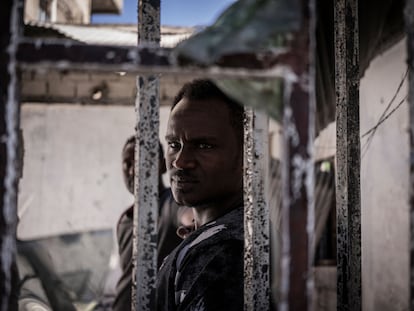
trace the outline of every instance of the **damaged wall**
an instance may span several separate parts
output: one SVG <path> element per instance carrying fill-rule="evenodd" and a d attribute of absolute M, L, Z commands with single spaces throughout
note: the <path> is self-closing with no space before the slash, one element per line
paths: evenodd
<path fill-rule="evenodd" d="M 362 260 L 363 310 L 372 311 L 392 310 L 396 311 L 409 309 L 409 228 L 409 207 L 408 203 L 409 193 L 409 125 L 408 104 L 406 100 L 377 130 L 367 151 L 366 146 L 367 137 L 361 138 L 361 195 L 362 217 Z M 403 40 L 373 61 L 366 72 L 361 82 L 360 95 L 361 133 L 362 135 L 375 125 L 391 100 L 404 76 L 407 69 L 406 60 L 406 41 Z M 407 79 L 399 92 L 388 113 L 403 100 L 407 93 Z"/>
<path fill-rule="evenodd" d="M 135 120 L 134 106 L 88 106 L 69 104 L 54 105 L 26 103 L 22 107 L 22 124 L 25 148 L 23 177 L 20 183 L 18 236 L 23 239 L 48 236 L 56 234 L 115 227 L 120 215 L 133 201 L 132 195 L 127 191 L 122 178 L 121 161 L 121 153 L 124 142 L 134 132 Z M 160 138 L 163 143 L 166 130 L 166 122 L 169 112 L 169 107 L 161 107 L 160 112 Z"/>
<path fill-rule="evenodd" d="M 23 101 L 30 102 L 68 103 L 97 104 L 130 105 L 134 103 L 137 91 L 136 86 L 136 75 L 123 72 L 93 73 L 69 71 L 71 72 L 44 71 L 24 71 L 22 77 L 22 95 Z M 189 77 L 173 75 L 165 75 L 161 77 L 160 88 L 160 105 L 170 105 L 175 95 L 183 84 L 192 79 Z"/>

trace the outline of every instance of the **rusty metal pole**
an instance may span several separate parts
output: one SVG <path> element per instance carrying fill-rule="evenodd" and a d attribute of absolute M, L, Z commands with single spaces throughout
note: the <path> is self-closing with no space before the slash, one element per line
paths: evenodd
<path fill-rule="evenodd" d="M 409 107 L 410 129 L 410 192 L 409 196 L 410 208 L 410 265 L 410 310 L 414 310 L 414 0 L 407 0 L 404 13 L 405 17 L 405 26 L 407 38 L 407 59 L 409 71 L 409 86 L 408 95 Z"/>
<path fill-rule="evenodd" d="M 0 47 L 0 253 L 0 311 L 12 311 L 17 310 L 17 282 L 16 249 L 17 205 L 17 197 L 19 173 L 18 164 L 19 131 L 20 99 L 19 90 L 20 80 L 16 60 L 17 45 L 23 29 L 23 1 L 6 0 L 1 2 L 0 15 L 1 34 Z"/>
<path fill-rule="evenodd" d="M 147 311 L 155 311 L 155 292 L 157 269 L 157 233 L 158 211 L 158 171 L 159 161 L 154 160 L 159 158 L 159 79 L 155 76 L 138 76 L 137 81 L 138 92 L 135 106 L 137 115 L 136 137 L 135 188 L 134 223 L 134 238 L 133 257 L 134 267 L 133 271 L 132 310 Z M 138 9 L 138 45 L 160 46 L 160 0 L 139 0 Z"/>
<path fill-rule="evenodd" d="M 245 240 L 244 263 L 244 311 L 265 310 L 269 310 L 270 306 L 270 298 L 269 263 L 270 259 L 269 238 L 269 211 L 267 197 L 267 191 L 268 187 L 267 182 L 269 157 L 268 159 L 268 117 L 262 113 L 255 111 L 248 107 L 245 112 L 246 116 L 245 120 L 244 157 L 244 230 Z"/>
<path fill-rule="evenodd" d="M 336 188 L 337 216 L 337 310 L 344 310 L 356 311 L 361 310 L 361 212 L 360 187 L 360 141 L 359 118 L 359 43 L 358 20 L 358 0 L 337 0 L 335 4 L 335 71 L 336 103 L 337 151 L 336 161 L 337 165 Z"/>
<path fill-rule="evenodd" d="M 291 48 L 295 57 L 292 63 L 292 76 L 285 76 L 284 85 L 283 138 L 282 181 L 283 196 L 282 201 L 282 244 L 281 267 L 281 300 L 279 304 L 279 311 L 292 310 L 296 311 L 313 310 L 313 300 L 314 284 L 312 271 L 314 226 L 314 181 L 313 144 L 315 132 L 315 26 L 315 1 L 311 0 L 302 1 L 303 20 L 302 27 L 293 43 Z"/>

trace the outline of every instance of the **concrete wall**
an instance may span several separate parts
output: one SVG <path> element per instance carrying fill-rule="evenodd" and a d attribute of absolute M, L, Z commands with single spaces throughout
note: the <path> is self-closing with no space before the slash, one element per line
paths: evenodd
<path fill-rule="evenodd" d="M 362 224 L 363 310 L 376 311 L 389 310 L 396 311 L 409 309 L 409 213 L 408 199 L 409 195 L 409 158 L 408 105 L 405 101 L 401 107 L 378 128 L 366 152 L 367 137 L 361 140 L 362 156 L 361 180 Z M 361 82 L 360 96 L 361 102 L 361 133 L 363 134 L 377 124 L 381 115 L 394 95 L 406 71 L 406 41 L 401 42 L 373 61 Z M 389 110 L 393 109 L 407 95 L 407 80 Z"/>
<path fill-rule="evenodd" d="M 50 14 L 51 22 L 65 23 L 67 22 L 72 23 L 89 24 L 91 17 L 91 0 L 50 0 Z M 39 16 L 39 0 L 26 0 L 25 3 L 25 22 L 33 21 L 37 21 Z"/>
<path fill-rule="evenodd" d="M 76 72 L 64 73 L 55 71 L 41 72 L 32 71 L 23 73 L 22 94 L 25 101 L 49 102 L 53 103 L 60 102 L 69 102 L 89 104 L 104 104 L 113 103 L 117 105 L 133 105 L 136 93 L 136 80 L 135 75 L 128 75 L 122 76 L 114 72 L 105 74 L 82 72 Z M 102 92 L 99 96 L 94 98 L 93 95 L 98 92 Z"/>
<path fill-rule="evenodd" d="M 26 2 L 25 0 L 24 15 L 25 15 L 24 18 L 25 22 L 38 20 L 39 14 L 39 0 L 27 0 Z"/>
<path fill-rule="evenodd" d="M 76 71 L 65 72 L 51 71 L 24 71 L 22 75 L 22 95 L 23 101 L 32 102 L 68 103 L 69 102 L 87 104 L 133 105 L 134 103 L 137 90 L 136 85 L 136 75 L 132 74 L 111 72 L 109 73 L 92 73 Z M 192 78 L 188 76 L 168 75 L 163 75 L 160 79 L 160 105 L 170 105 L 174 97 L 183 84 Z M 94 94 L 99 96 L 94 98 Z"/>
<path fill-rule="evenodd" d="M 91 0 L 75 0 L 76 3 L 82 15 L 82 19 L 78 23 L 89 24 L 91 20 L 91 7 L 92 5 Z"/>
<path fill-rule="evenodd" d="M 133 132 L 135 115 L 132 107 L 109 107 L 69 105 L 46 105 L 28 104 L 23 106 L 21 123 L 23 130 L 25 149 L 23 178 L 20 183 L 19 208 L 20 222 L 18 228 L 19 238 L 39 237 L 64 232 L 72 232 L 112 227 L 120 214 L 134 199 L 125 189 L 122 178 L 121 167 L 121 150 L 126 137 Z"/>
<path fill-rule="evenodd" d="M 22 106 L 21 121 L 23 132 L 25 148 L 23 177 L 20 183 L 18 236 L 22 239 L 43 237 L 61 233 L 80 232 L 89 230 L 110 228 L 115 226 L 121 213 L 133 202 L 133 197 L 125 188 L 122 177 L 121 162 L 121 151 L 126 138 L 134 133 L 135 121 L 135 110 L 133 106 L 87 106 L 71 104 L 50 105 L 29 103 Z M 160 112 L 160 138 L 163 143 L 166 130 L 166 122 L 169 112 L 169 107 L 161 107 Z"/>
<path fill-rule="evenodd" d="M 387 113 L 397 109 L 377 129 L 369 144 L 367 135 L 361 139 L 362 158 L 361 163 L 362 244 L 362 299 L 364 311 L 398 311 L 409 310 L 409 207 L 408 203 L 409 193 L 409 126 L 408 103 L 404 99 L 407 94 L 407 77 Z M 375 126 L 396 93 L 407 69 L 406 62 L 406 41 L 404 40 L 373 60 L 360 83 L 360 126 L 362 135 Z M 315 310 L 321 311 L 336 310 L 336 269 L 317 267 L 315 271 L 315 292 L 317 296 Z M 335 123 L 331 124 L 321 132 L 315 143 L 315 158 L 320 159 L 335 155 L 336 144 Z"/>
<path fill-rule="evenodd" d="M 361 164 L 362 243 L 362 302 L 364 311 L 398 311 L 409 310 L 409 208 L 408 204 L 409 192 L 409 160 L 408 105 L 404 98 L 407 93 L 407 81 L 406 79 L 388 112 L 402 104 L 387 120 L 378 127 L 370 143 L 367 143 L 369 137 L 362 137 L 361 142 L 362 157 Z M 382 55 L 373 60 L 361 81 L 360 88 L 360 126 L 362 135 L 375 126 L 395 94 L 406 71 L 406 42 L 403 40 Z M 336 298 L 334 289 L 336 280 L 328 280 L 333 274 L 321 272 L 316 278 L 316 290 L 319 297 L 317 310 L 334 310 L 332 306 Z M 316 156 L 326 157 L 335 154 L 335 123 L 331 123 L 321 134 L 315 144 Z"/>

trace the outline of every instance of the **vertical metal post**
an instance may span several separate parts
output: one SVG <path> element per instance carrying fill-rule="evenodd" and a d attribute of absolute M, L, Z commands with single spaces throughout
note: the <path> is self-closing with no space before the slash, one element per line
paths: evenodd
<path fill-rule="evenodd" d="M 405 26 L 407 37 L 407 54 L 409 73 L 409 85 L 408 96 L 409 106 L 410 128 L 410 192 L 409 196 L 410 208 L 410 269 L 410 310 L 414 310 L 414 0 L 407 0 L 405 10 Z"/>
<path fill-rule="evenodd" d="M 137 81 L 138 92 L 136 102 L 137 121 L 136 134 L 135 191 L 134 220 L 134 240 L 133 257 L 134 267 L 133 271 L 132 310 L 147 311 L 155 310 L 155 289 L 157 270 L 157 233 L 158 211 L 158 190 L 159 142 L 159 78 L 154 76 L 138 76 Z M 160 0 L 139 0 L 138 9 L 138 44 L 159 46 L 160 40 Z"/>
<path fill-rule="evenodd" d="M 17 310 L 17 278 L 17 272 L 15 263 L 16 245 L 17 211 L 18 169 L 17 160 L 19 117 L 19 85 L 20 81 L 16 65 L 16 56 L 18 40 L 22 32 L 23 1 L 4 0 L 1 5 L 0 20 L 1 29 L 0 52 L 0 311 Z"/>
<path fill-rule="evenodd" d="M 313 148 L 315 121 L 315 77 L 314 62 L 315 40 L 315 0 L 302 1 L 303 13 L 303 26 L 292 48 L 292 54 L 296 56 L 292 65 L 295 75 L 285 77 L 283 123 L 282 192 L 282 221 L 281 292 L 280 311 L 295 310 L 293 311 L 313 310 L 313 299 L 314 283 L 312 274 L 314 225 L 314 179 Z"/>
<path fill-rule="evenodd" d="M 269 263 L 270 259 L 269 240 L 269 214 L 266 189 L 267 191 L 268 142 L 268 117 L 262 113 L 254 112 L 253 109 L 246 109 L 244 151 L 244 204 L 245 208 L 244 215 L 245 241 L 244 264 L 244 311 L 265 310 L 269 310 L 270 298 L 269 283 Z"/>
<path fill-rule="evenodd" d="M 335 4 L 335 70 L 336 104 L 337 148 L 337 174 L 336 178 L 337 228 L 337 310 L 350 310 L 354 311 L 361 310 L 361 211 L 360 188 L 360 147 L 359 114 L 359 53 L 358 10 L 358 0 L 337 0 Z"/>

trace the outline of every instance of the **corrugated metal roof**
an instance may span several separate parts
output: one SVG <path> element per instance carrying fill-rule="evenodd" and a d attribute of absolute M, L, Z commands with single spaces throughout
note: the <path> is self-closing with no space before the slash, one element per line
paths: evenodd
<path fill-rule="evenodd" d="M 110 45 L 137 46 L 137 25 L 131 25 L 103 24 L 96 25 L 68 24 L 56 24 L 35 22 L 31 22 L 27 25 L 30 27 L 36 28 L 36 36 L 42 36 L 42 29 L 53 30 L 66 37 L 74 40 L 88 44 L 105 45 Z M 185 27 L 161 27 L 161 47 L 174 47 L 181 41 L 186 39 L 192 35 L 196 30 L 195 28 Z"/>

